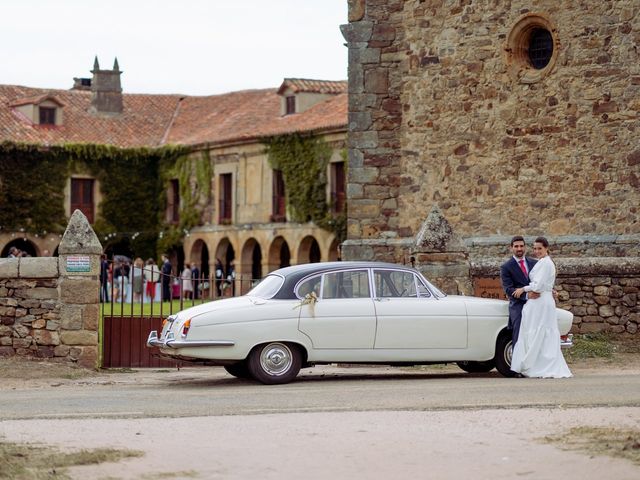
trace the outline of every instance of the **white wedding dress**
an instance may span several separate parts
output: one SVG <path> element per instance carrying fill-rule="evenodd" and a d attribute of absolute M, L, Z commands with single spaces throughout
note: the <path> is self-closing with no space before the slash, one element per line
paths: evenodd
<path fill-rule="evenodd" d="M 525 292 L 533 291 L 541 294 L 540 298 L 527 300 L 523 308 L 519 336 L 513 350 L 511 370 L 527 377 L 558 378 L 564 378 L 572 376 L 561 351 L 560 340 L 555 301 L 552 294 L 556 273 L 555 265 L 548 255 L 538 261 L 531 270 L 529 275 L 530 283 L 525 288 Z"/>

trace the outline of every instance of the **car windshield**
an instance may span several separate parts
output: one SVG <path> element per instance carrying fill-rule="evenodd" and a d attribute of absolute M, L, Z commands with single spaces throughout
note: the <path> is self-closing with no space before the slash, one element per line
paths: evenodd
<path fill-rule="evenodd" d="M 268 299 L 274 296 L 279 290 L 283 284 L 284 280 L 281 276 L 275 275 L 268 275 L 263 279 L 252 289 L 247 293 L 248 296 L 252 296 L 261 298 Z"/>

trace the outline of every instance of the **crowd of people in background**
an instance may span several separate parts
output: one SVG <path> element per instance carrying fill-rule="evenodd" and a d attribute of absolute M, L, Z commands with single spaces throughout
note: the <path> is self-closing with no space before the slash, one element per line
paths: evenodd
<path fill-rule="evenodd" d="M 31 256 L 26 252 L 21 250 L 14 246 L 11 246 L 9 250 L 7 258 L 12 258 L 27 257 Z"/>
<path fill-rule="evenodd" d="M 173 267 L 167 255 L 162 255 L 161 264 L 157 265 L 154 259 L 150 258 L 145 261 L 139 256 L 132 261 L 124 256 L 115 255 L 111 262 L 104 253 L 101 257 L 100 282 L 100 302 L 107 302 L 113 301 L 117 302 L 131 300 L 137 303 L 144 301 L 169 301 L 176 297 L 186 300 L 196 300 L 200 298 L 204 290 L 209 288 L 209 279 L 201 278 L 201 271 L 196 263 L 185 263 L 182 272 L 178 275 L 173 276 Z M 214 297 L 219 298 L 230 294 L 235 295 L 235 266 L 233 261 L 230 262 L 226 271 L 220 259 L 216 259 L 214 277 L 215 286 Z"/>

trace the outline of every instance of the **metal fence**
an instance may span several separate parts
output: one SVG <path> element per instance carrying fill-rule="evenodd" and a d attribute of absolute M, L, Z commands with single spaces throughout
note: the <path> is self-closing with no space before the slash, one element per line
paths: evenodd
<path fill-rule="evenodd" d="M 135 316 L 141 314 L 145 316 L 159 316 L 164 318 L 176 312 L 195 305 L 217 300 L 241 295 L 249 291 L 259 280 L 247 275 L 238 274 L 226 279 L 217 278 L 213 275 L 184 278 L 182 275 L 165 274 L 146 267 L 131 267 L 128 274 L 114 275 L 101 281 L 100 300 L 103 306 L 103 314 L 117 314 L 125 316 Z"/>
<path fill-rule="evenodd" d="M 247 276 L 239 275 L 224 279 L 201 275 L 186 278 L 181 275 L 164 274 L 156 267 L 141 267 L 131 266 L 128 272 L 121 263 L 118 272 L 109 261 L 111 275 L 101 271 L 100 299 L 102 303 L 102 367 L 109 368 L 170 367 L 181 365 L 174 360 L 161 359 L 158 348 L 147 348 L 146 341 L 151 330 L 161 330 L 163 319 L 188 307 L 240 295 L 250 290 L 256 281 Z"/>

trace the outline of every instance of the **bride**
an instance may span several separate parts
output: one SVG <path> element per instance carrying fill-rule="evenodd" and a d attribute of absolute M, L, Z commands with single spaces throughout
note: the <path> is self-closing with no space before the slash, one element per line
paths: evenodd
<path fill-rule="evenodd" d="M 523 307 L 520 334 L 513 350 L 511 370 L 521 374 L 526 377 L 561 378 L 571 377 L 572 375 L 564 359 L 560 345 L 560 335 L 557 322 L 556 307 L 552 292 L 555 280 L 556 272 L 555 266 L 548 254 L 549 243 L 545 237 L 539 237 L 535 240 L 533 249 L 538 261 L 532 269 L 529 276 L 530 284 L 514 291 L 514 297 L 519 298 L 523 293 L 533 291 L 541 294 L 539 298 L 528 300 Z"/>

